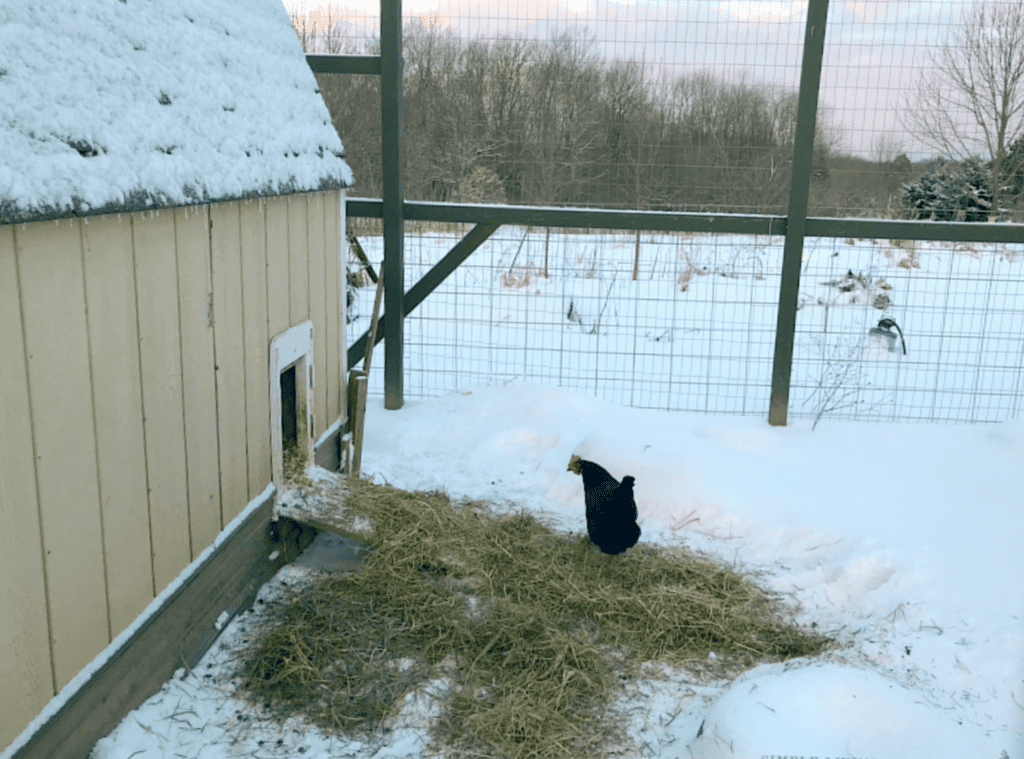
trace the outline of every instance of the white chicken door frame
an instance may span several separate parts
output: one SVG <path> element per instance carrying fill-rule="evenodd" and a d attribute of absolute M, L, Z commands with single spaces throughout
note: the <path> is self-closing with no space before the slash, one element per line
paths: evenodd
<path fill-rule="evenodd" d="M 270 404 L 271 426 L 272 480 L 280 487 L 284 481 L 284 462 L 285 438 L 283 424 L 294 430 L 294 442 L 307 463 L 313 460 L 313 438 L 314 423 L 312 402 L 315 377 L 313 357 L 313 326 L 311 321 L 307 320 L 288 329 L 273 338 L 270 344 Z M 282 384 L 286 386 L 289 396 L 283 399 Z M 286 408 L 289 412 L 287 418 L 283 412 Z M 293 387 L 294 399 L 290 396 Z"/>

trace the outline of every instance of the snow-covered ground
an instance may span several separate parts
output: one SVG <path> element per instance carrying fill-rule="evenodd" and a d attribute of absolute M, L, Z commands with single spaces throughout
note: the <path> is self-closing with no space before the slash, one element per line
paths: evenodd
<path fill-rule="evenodd" d="M 800 604 L 799 619 L 837 636 L 846 646 L 822 658 L 761 666 L 732 681 L 697 686 L 671 670 L 632 685 L 620 703 L 636 745 L 623 756 L 753 758 L 777 756 L 856 757 L 860 759 L 1021 759 L 1024 755 L 1024 517 L 1024 422 L 977 426 L 936 426 L 827 422 L 812 431 L 810 420 L 775 429 L 762 419 L 631 409 L 562 389 L 521 383 L 467 389 L 436 399 L 409 401 L 401 411 L 385 411 L 377 399 L 368 408 L 364 472 L 405 488 L 445 488 L 454 495 L 513 502 L 545 514 L 567 530 L 585 530 L 581 481 L 565 469 L 574 451 L 601 463 L 617 476 L 634 474 L 644 541 L 699 547 L 743 568 L 767 571 L 766 582 Z M 193 673 L 181 672 L 97 747 L 93 759 L 168 757 L 425 757 L 426 725 L 437 706 L 425 692 L 410 694 L 405 710 L 391 731 L 372 744 L 332 739 L 294 719 L 283 728 L 259 720 L 259 710 L 233 697 L 229 673 L 246 627 L 235 621 Z M 293 583 L 306 570 L 285 568 L 281 576 Z"/>

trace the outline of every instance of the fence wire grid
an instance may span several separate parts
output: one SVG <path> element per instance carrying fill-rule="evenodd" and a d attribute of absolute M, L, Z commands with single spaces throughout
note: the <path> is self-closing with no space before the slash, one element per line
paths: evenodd
<path fill-rule="evenodd" d="M 428 8 L 405 3 L 404 33 L 405 191 L 408 200 L 727 213 L 787 214 L 807 3 L 724 1 L 621 3 L 603 1 L 442 2 Z M 768 408 L 783 238 L 640 233 L 607 233 L 503 227 L 407 319 L 404 386 L 411 396 L 435 395 L 475 384 L 519 379 L 563 385 L 640 407 L 761 414 Z M 828 9 L 808 208 L 809 216 L 1012 223 L 1024 221 L 1024 7 L 1018 0 L 832 0 Z M 807 238 L 803 258 L 788 412 L 795 417 L 888 420 L 997 421 L 1019 417 L 1022 393 L 1024 310 L 1020 245 L 892 240 L 880 233 L 872 239 Z M 379 78 L 323 73 L 317 79 L 356 175 L 355 195 L 378 198 L 382 192 Z M 307 52 L 378 53 L 376 0 L 319 6 L 286 2 Z M 410 285 L 455 243 L 457 236 L 436 226 L 407 224 L 406 281 Z M 348 220 L 375 263 L 381 247 L 375 220 Z M 360 287 L 351 337 L 361 334 L 372 294 Z M 955 72 L 974 71 L 973 90 Z"/>
<path fill-rule="evenodd" d="M 431 9 L 406 11 L 404 21 L 404 95 L 406 119 L 406 193 L 409 200 L 559 205 L 709 212 L 785 213 L 788 194 L 807 3 L 709 1 L 632 3 L 535 1 L 527 2 L 440 2 Z M 833 0 L 829 7 L 815 141 L 809 214 L 817 216 L 1023 221 L 1024 159 L 1024 6 L 1016 0 Z M 380 92 L 377 77 L 321 74 L 318 81 L 354 168 L 361 197 L 381 197 Z M 309 52 L 377 53 L 377 2 L 313 6 L 311 0 L 288 4 L 300 40 Z"/>
<path fill-rule="evenodd" d="M 776 236 L 604 233 L 502 227 L 406 319 L 405 390 L 410 397 L 433 397 L 477 385 L 517 381 L 557 385 L 637 408 L 763 415 L 769 403 L 783 238 Z M 825 418 L 879 421 L 997 422 L 1017 418 L 1024 403 L 1024 246 L 810 237 L 806 244 L 792 373 L 790 417 L 818 421 Z M 460 237 L 458 232 L 428 231 L 412 223 L 406 238 L 407 281 L 416 282 Z M 355 265 L 352 279 L 360 283 L 348 331 L 352 342 L 368 327 L 375 289 Z M 360 242 L 374 263 L 382 256 L 381 237 L 363 236 Z M 370 393 L 383 394 L 382 373 L 370 377 Z"/>

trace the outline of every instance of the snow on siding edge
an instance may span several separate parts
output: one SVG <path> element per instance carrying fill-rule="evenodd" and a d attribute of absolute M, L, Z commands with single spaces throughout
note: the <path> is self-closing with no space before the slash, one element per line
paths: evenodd
<path fill-rule="evenodd" d="M 50 220 L 63 218 L 92 216 L 112 213 L 133 212 L 238 200 L 253 197 L 271 197 L 326 190 L 347 189 L 352 183 L 338 180 L 324 179 L 314 187 L 298 187 L 294 181 L 281 186 L 266 186 L 248 192 L 215 196 L 197 193 L 193 187 L 185 186 L 180 197 L 170 197 L 162 193 L 153 193 L 146 191 L 138 191 L 121 200 L 115 200 L 99 206 L 94 206 L 77 197 L 71 197 L 67 203 L 55 206 L 49 205 L 27 208 L 0 197 L 0 225 Z"/>

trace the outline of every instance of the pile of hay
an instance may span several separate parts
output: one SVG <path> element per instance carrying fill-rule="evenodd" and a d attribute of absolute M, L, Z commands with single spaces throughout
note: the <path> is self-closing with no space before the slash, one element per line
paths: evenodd
<path fill-rule="evenodd" d="M 442 493 L 410 492 L 353 480 L 344 507 L 373 521 L 372 549 L 359 572 L 322 578 L 300 589 L 271 617 L 243 669 L 245 687 L 257 698 L 303 714 L 325 728 L 357 734 L 372 733 L 401 706 L 404 695 L 432 677 L 448 676 L 451 692 L 434 730 L 434 740 L 456 753 L 494 757 L 597 756 L 625 740 L 609 709 L 618 689 L 643 661 L 661 661 L 709 675 L 728 676 L 757 663 L 820 653 L 831 641 L 785 622 L 780 601 L 728 567 L 681 550 L 667 551 L 640 544 L 617 558 L 601 554 L 586 539 L 556 532 L 528 513 L 497 515 L 483 502 L 454 503 Z"/>

